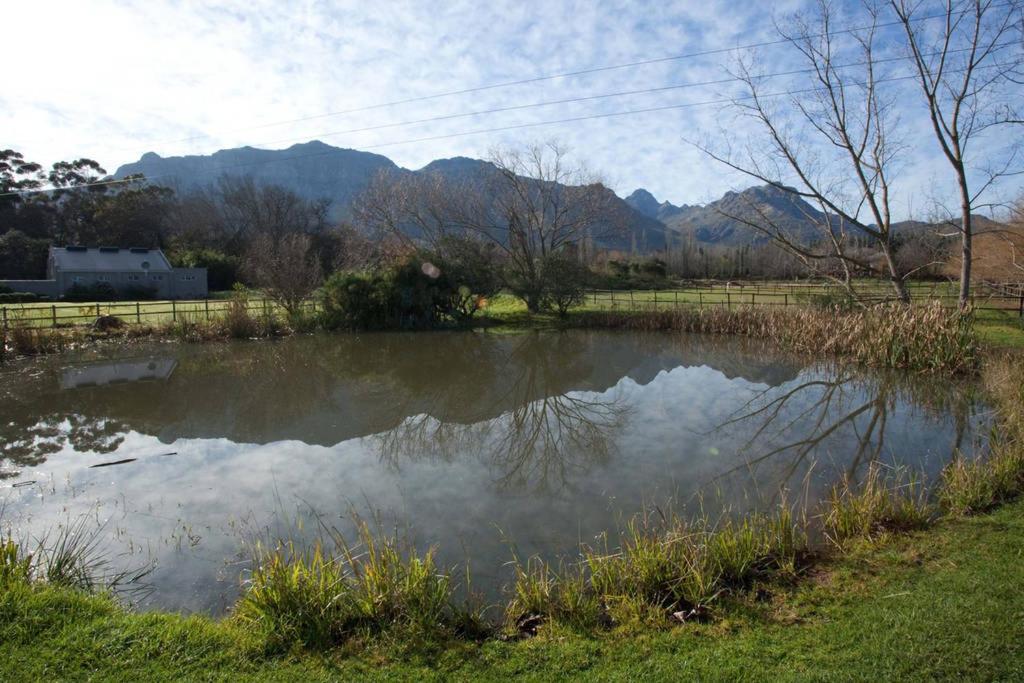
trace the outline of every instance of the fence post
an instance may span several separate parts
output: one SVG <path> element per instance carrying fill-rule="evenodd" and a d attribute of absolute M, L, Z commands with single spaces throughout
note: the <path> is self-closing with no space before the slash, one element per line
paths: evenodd
<path fill-rule="evenodd" d="M 171 304 L 172 302 L 172 322 L 176 322 L 176 302 L 172 299 Z"/>
<path fill-rule="evenodd" d="M 8 314 L 7 307 L 2 307 L 2 315 L 3 329 L 6 330 L 8 329 Z M 1022 295 L 1022 301 L 1024 301 L 1024 295 Z"/>
<path fill-rule="evenodd" d="M 698 289 L 699 308 L 701 309 L 703 308 L 702 291 Z"/>
<path fill-rule="evenodd" d="M 728 289 L 726 293 L 727 295 L 727 307 L 730 311 L 731 309 L 731 293 Z"/>
<path fill-rule="evenodd" d="M 264 316 L 265 318 L 269 316 L 268 309 L 268 301 L 265 297 L 262 301 L 263 302 L 263 306 Z"/>
<path fill-rule="evenodd" d="M 136 309 L 136 314 L 137 324 L 141 324 L 141 313 L 140 302 L 136 301 L 135 305 Z"/>
<path fill-rule="evenodd" d="M 784 293 L 784 307 L 788 307 L 788 293 Z"/>
<path fill-rule="evenodd" d="M 51 304 L 51 311 L 52 327 L 57 327 L 57 323 L 56 308 L 55 304 Z"/>
<path fill-rule="evenodd" d="M 207 322 L 210 318 L 209 303 L 209 299 L 204 299 L 204 303 L 205 315 Z"/>
<path fill-rule="evenodd" d="M 635 308 L 634 303 L 634 294 L 633 289 L 629 290 L 630 298 L 630 308 L 631 312 Z"/>
<path fill-rule="evenodd" d="M 674 290 L 674 304 L 677 309 L 678 306 L 678 290 Z"/>

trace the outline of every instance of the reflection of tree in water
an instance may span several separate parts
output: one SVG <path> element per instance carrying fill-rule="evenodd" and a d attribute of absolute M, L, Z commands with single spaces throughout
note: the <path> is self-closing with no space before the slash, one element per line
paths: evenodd
<path fill-rule="evenodd" d="M 612 434 L 624 425 L 627 410 L 611 398 L 590 398 L 583 392 L 569 391 L 572 380 L 588 374 L 587 363 L 593 360 L 566 337 L 553 339 L 532 334 L 521 337 L 500 372 L 500 376 L 487 378 L 488 385 L 502 387 L 496 394 L 479 393 L 470 413 L 465 412 L 465 383 L 435 383 L 429 403 L 433 415 L 421 414 L 407 419 L 398 427 L 376 436 L 382 458 L 398 467 L 402 460 L 428 457 L 448 461 L 472 453 L 497 470 L 497 484 L 511 488 L 534 486 L 562 488 L 570 484 L 571 474 L 607 459 L 612 447 Z M 459 408 L 457 418 L 444 411 L 452 405 Z"/>
<path fill-rule="evenodd" d="M 762 465 L 779 468 L 778 482 L 790 482 L 798 472 L 810 470 L 824 445 L 832 439 L 843 439 L 843 471 L 854 480 L 865 471 L 868 465 L 882 460 L 888 423 L 897 405 L 910 405 L 935 417 L 952 416 L 955 428 L 953 441 L 950 445 L 950 458 L 962 447 L 976 393 L 972 385 L 943 382 L 894 373 L 862 374 L 831 368 L 780 392 L 772 388 L 759 393 L 713 431 L 732 432 L 744 426 L 753 429 L 751 435 L 738 449 L 747 455 L 742 464 L 720 475 L 724 477 L 742 470 L 752 470 Z"/>
<path fill-rule="evenodd" d="M 64 416 L 50 416 L 32 424 L 20 424 L 16 422 L 6 422 L 0 426 L 0 461 L 13 465 L 17 470 L 6 466 L 0 467 L 0 479 L 16 476 L 20 468 L 39 466 L 51 455 L 69 446 L 79 452 L 108 453 L 117 449 L 123 442 L 127 427 L 118 421 L 107 419 L 92 419 L 77 413 Z"/>

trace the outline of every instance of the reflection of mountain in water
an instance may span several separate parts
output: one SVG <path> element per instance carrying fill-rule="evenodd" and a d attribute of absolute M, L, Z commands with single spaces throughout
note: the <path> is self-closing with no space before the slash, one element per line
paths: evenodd
<path fill-rule="evenodd" d="M 237 343 L 224 346 L 178 347 L 175 358 L 123 360 L 61 368 L 58 381 L 46 375 L 5 392 L 11 418 L 0 429 L 0 436 L 9 440 L 45 419 L 55 421 L 71 415 L 98 420 L 116 420 L 125 427 L 169 442 L 182 438 L 227 438 L 236 442 L 259 443 L 289 440 L 328 446 L 353 438 L 389 431 L 412 416 L 429 415 L 443 423 L 471 424 L 486 421 L 538 400 L 578 391 L 604 392 L 625 377 L 647 385 L 659 372 L 683 366 L 710 366 L 729 376 L 772 386 L 795 377 L 799 369 L 776 359 L 754 345 L 735 340 L 574 331 L 562 333 L 499 335 L 483 333 L 408 333 L 301 337 L 277 343 Z M 130 380 L 163 379 L 147 383 Z"/>

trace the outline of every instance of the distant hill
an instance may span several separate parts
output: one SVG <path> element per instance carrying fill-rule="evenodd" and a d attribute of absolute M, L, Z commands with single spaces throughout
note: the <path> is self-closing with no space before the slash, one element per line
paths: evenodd
<path fill-rule="evenodd" d="M 283 150 L 268 150 L 246 147 L 218 151 L 210 155 L 163 157 L 152 152 L 145 154 L 136 162 L 123 165 L 116 170 L 114 177 L 121 178 L 138 172 L 157 182 L 184 190 L 212 185 L 221 176 L 248 176 L 263 184 L 275 184 L 288 188 L 309 199 L 330 198 L 336 216 L 343 214 L 356 196 L 365 189 L 371 178 L 381 170 L 398 171 L 399 167 L 386 157 L 368 152 L 334 147 L 318 141 L 295 145 Z"/>
<path fill-rule="evenodd" d="M 357 150 L 337 148 L 318 141 L 313 141 L 280 150 L 266 150 L 247 147 L 219 151 L 207 156 L 162 157 L 152 152 L 145 154 L 136 162 L 123 165 L 115 171 L 115 179 L 140 172 L 154 181 L 184 190 L 209 186 L 222 176 L 248 176 L 260 183 L 281 185 L 309 199 L 331 199 L 331 215 L 338 220 L 348 215 L 353 201 L 368 185 L 373 177 L 382 170 L 395 173 L 430 173 L 464 181 L 492 172 L 494 167 L 488 162 L 464 157 L 436 160 L 421 169 L 413 171 L 399 167 L 387 157 Z M 639 212 L 609 190 L 613 210 L 621 212 L 618 217 L 627 227 L 627 232 L 596 241 L 600 248 L 653 253 L 666 247 L 666 228 L 662 223 Z"/>
<path fill-rule="evenodd" d="M 378 172 L 438 174 L 462 182 L 494 172 L 488 161 L 463 157 L 434 160 L 419 170 L 403 169 L 385 156 L 357 150 L 338 148 L 316 140 L 280 150 L 269 150 L 246 147 L 223 150 L 207 155 L 164 157 L 151 152 L 116 169 L 116 179 L 140 172 L 153 181 L 186 190 L 212 185 L 221 176 L 248 176 L 260 183 L 282 185 L 309 199 L 330 199 L 333 219 L 346 218 L 353 202 Z M 783 190 L 765 185 L 725 194 L 722 198 L 704 205 L 676 205 L 660 200 L 641 187 L 622 200 L 608 190 L 615 218 L 629 227 L 624 233 L 597 241 L 597 247 L 627 252 L 652 253 L 688 240 L 701 244 L 732 246 L 768 243 L 769 237 L 729 216 L 759 218 L 762 213 L 802 242 L 818 240 L 824 215 L 805 200 Z M 907 220 L 894 226 L 898 233 L 908 234 L 920 231 L 941 231 L 941 226 Z"/>
<path fill-rule="evenodd" d="M 774 187 L 766 185 L 746 189 L 741 192 L 728 192 L 720 199 L 704 205 L 690 205 L 676 206 L 666 202 L 660 202 L 643 188 L 635 191 L 625 200 L 636 209 L 663 222 L 673 235 L 681 239 L 691 239 L 700 243 L 734 246 L 745 244 L 759 244 L 769 242 L 768 236 L 731 217 L 735 216 L 755 220 L 765 216 L 801 241 L 815 240 L 820 236 L 819 225 L 824 224 L 825 215 L 799 197 Z"/>

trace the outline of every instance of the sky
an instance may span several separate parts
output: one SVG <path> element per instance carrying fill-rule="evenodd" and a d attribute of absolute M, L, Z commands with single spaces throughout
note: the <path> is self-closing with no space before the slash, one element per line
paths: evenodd
<path fill-rule="evenodd" d="M 491 149 L 558 139 L 582 163 L 623 197 L 639 186 L 672 203 L 703 203 L 755 183 L 713 161 L 691 143 L 696 140 L 716 146 L 758 144 L 758 130 L 724 101 L 741 94 L 738 83 L 691 84 L 727 78 L 739 59 L 751 59 L 765 74 L 801 67 L 791 48 L 771 46 L 691 57 L 386 106 L 377 105 L 499 83 L 777 40 L 776 21 L 788 26 L 791 13 L 808 9 L 801 0 L 774 3 L 548 0 L 332 2 L 259 0 L 192 2 L 188 0 L 51 0 L 5 6 L 6 54 L 18 65 L 0 74 L 0 148 L 12 148 L 41 163 L 81 157 L 95 158 L 110 171 L 151 151 L 168 157 L 247 145 L 275 150 L 310 140 L 384 154 L 403 167 L 419 168 L 434 159 L 456 156 L 486 157 Z M 891 84 L 902 146 L 895 212 L 904 217 L 925 217 L 931 203 L 949 196 L 948 175 L 911 80 Z M 352 132 L 356 129 L 554 100 L 679 85 L 688 87 Z M 1024 135 L 1020 128 L 979 142 L 978 158 L 996 158 Z M 682 108 L 545 125 L 546 121 L 676 105 Z M 1024 189 L 1020 176 L 993 187 L 992 201 L 1010 200 Z M 853 27 L 865 23 L 863 9 L 843 5 L 838 24 Z M 806 88 L 805 76 L 771 78 L 770 89 Z M 908 74 L 906 62 L 886 64 L 891 75 Z M 527 127 L 481 133 L 473 131 L 510 126 Z"/>

